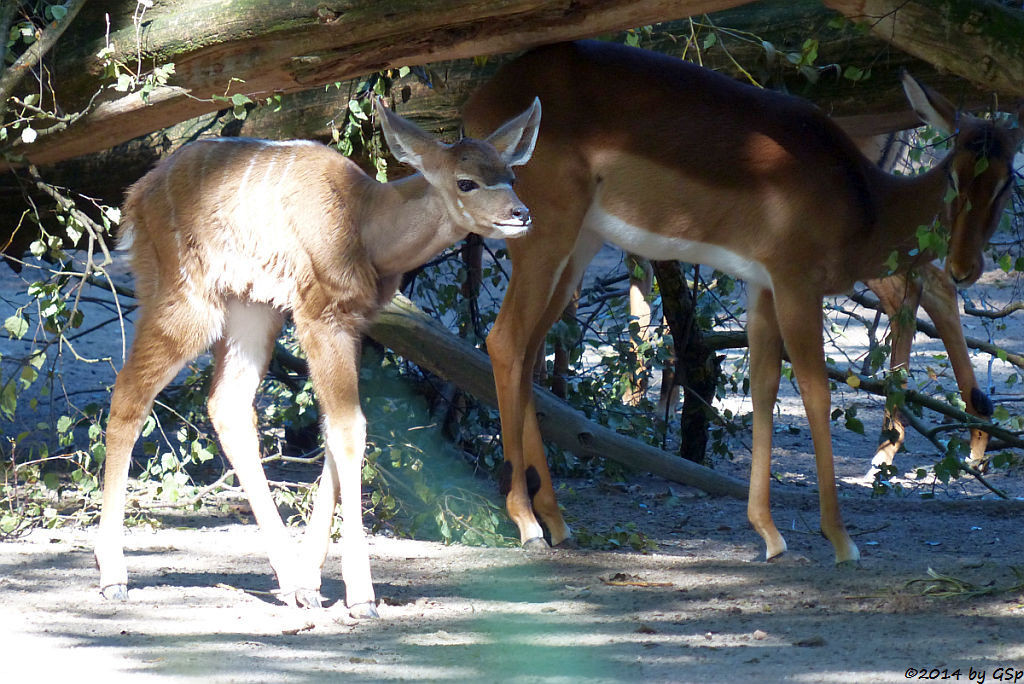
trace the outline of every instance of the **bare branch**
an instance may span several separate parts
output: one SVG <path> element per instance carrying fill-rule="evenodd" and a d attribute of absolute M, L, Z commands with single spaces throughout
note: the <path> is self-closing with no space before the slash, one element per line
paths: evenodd
<path fill-rule="evenodd" d="M 66 7 L 67 13 L 61 21 L 55 21 L 45 28 L 34 43 L 0 76 L 0 116 L 4 109 L 4 104 L 13 90 L 20 82 L 39 62 L 64 32 L 88 0 L 72 0 Z M 6 37 L 7 32 L 3 31 L 2 37 Z"/>

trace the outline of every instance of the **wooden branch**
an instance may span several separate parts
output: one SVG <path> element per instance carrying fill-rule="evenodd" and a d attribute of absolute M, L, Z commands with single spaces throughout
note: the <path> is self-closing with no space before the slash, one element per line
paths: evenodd
<path fill-rule="evenodd" d="M 3 103 L 17 85 L 32 69 L 36 67 L 41 59 L 53 46 L 68 27 L 86 3 L 86 0 L 72 0 L 66 7 L 66 15 L 60 22 L 53 22 L 46 27 L 36 41 L 21 54 L 17 60 L 0 75 L 0 115 L 3 110 Z M 3 30 L 2 37 L 6 42 L 7 36 L 7 30 Z"/>
<path fill-rule="evenodd" d="M 1002 318 L 1008 316 L 1017 311 L 1024 309 L 1024 301 L 1016 301 L 996 311 L 984 310 L 969 306 L 964 306 L 964 313 L 975 316 L 992 319 Z"/>
<path fill-rule="evenodd" d="M 1009 351 L 982 339 L 969 336 L 965 336 L 965 341 L 968 347 L 984 352 L 1001 359 L 1005 359 L 1009 363 L 1024 369 L 1024 355 Z M 863 306 L 879 311 L 884 311 L 878 301 L 862 293 L 851 293 L 847 295 L 854 301 Z M 918 318 L 916 322 L 917 330 L 935 339 L 941 339 L 938 331 L 933 324 L 928 321 Z M 993 318 L 1004 316 L 1010 313 L 986 312 L 971 308 L 965 308 L 965 313 Z"/>
<path fill-rule="evenodd" d="M 660 450 L 596 424 L 552 394 L 535 386 L 534 391 L 541 431 L 546 439 L 576 454 L 611 459 L 629 466 L 649 471 L 667 479 L 696 487 L 711 494 L 745 498 L 748 490 L 745 483 L 705 467 L 665 453 Z M 486 355 L 455 336 L 417 309 L 408 299 L 398 296 L 383 310 L 370 327 L 368 334 L 374 339 L 416 364 L 453 383 L 462 390 L 493 407 L 497 405 L 491 365 Z"/>
<path fill-rule="evenodd" d="M 1017 97 L 1024 96 L 1024 61 L 1021 57 L 1021 39 L 1024 35 L 1024 12 L 989 0 L 824 0 L 825 5 L 840 12 L 854 21 L 866 23 L 873 34 L 905 52 L 965 78 L 986 89 Z"/>
<path fill-rule="evenodd" d="M 340 11 L 319 0 L 298 0 L 233 10 L 220 0 L 178 0 L 161 3 L 146 12 L 141 53 L 144 63 L 175 63 L 174 88 L 156 88 L 145 102 L 138 94 L 121 96 L 107 89 L 104 102 L 63 131 L 37 139 L 32 145 L 14 144 L 9 150 L 39 165 L 105 149 L 131 138 L 225 107 L 211 98 L 239 92 L 253 99 L 306 90 L 387 68 L 514 51 L 542 44 L 590 36 L 618 29 L 699 14 L 743 4 L 745 0 L 508 0 L 419 0 L 415 3 L 395 0 L 350 0 Z M 89 6 L 77 24 L 90 27 L 62 45 L 61 60 L 53 66 L 63 104 L 67 111 L 84 108 L 101 85 L 102 62 L 96 55 L 104 45 L 104 11 L 111 16 L 110 40 L 122 60 L 135 62 L 137 31 L 132 22 L 135 0 Z"/>

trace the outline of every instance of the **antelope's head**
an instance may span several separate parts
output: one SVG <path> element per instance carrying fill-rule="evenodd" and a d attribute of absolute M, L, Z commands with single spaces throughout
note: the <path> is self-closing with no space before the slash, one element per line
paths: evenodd
<path fill-rule="evenodd" d="M 532 225 L 531 213 L 514 192 L 515 175 L 512 168 L 527 163 L 533 152 L 540 124 L 541 106 L 536 98 L 529 108 L 500 127 L 485 140 L 465 138 L 453 144 L 441 143 L 384 107 L 378 99 L 375 104 L 389 148 L 395 158 L 416 168 L 443 199 L 452 221 L 462 229 L 490 238 L 514 238 L 525 234 Z"/>
<path fill-rule="evenodd" d="M 1008 117 L 985 119 L 966 114 L 957 115 L 956 108 L 944 97 L 904 73 L 903 86 L 912 105 L 924 122 L 949 135 L 955 136 L 954 148 L 942 162 L 949 181 L 952 198 L 948 205 L 947 221 L 950 232 L 949 249 L 946 259 L 946 270 L 958 285 L 965 286 L 975 283 L 984 270 L 984 249 L 996 229 L 1011 194 L 1014 183 L 1013 160 L 1024 138 L 1021 122 L 1024 117 L 1024 103 L 1020 104 L 1017 112 Z"/>

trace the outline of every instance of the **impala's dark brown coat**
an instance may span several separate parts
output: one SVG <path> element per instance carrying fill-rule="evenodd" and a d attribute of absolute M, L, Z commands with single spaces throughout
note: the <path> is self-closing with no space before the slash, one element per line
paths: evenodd
<path fill-rule="evenodd" d="M 844 291 L 857 280 L 883 275 L 886 258 L 897 248 L 911 261 L 917 227 L 947 213 L 943 200 L 950 178 L 958 179 L 961 196 L 949 208 L 952 237 L 947 269 L 957 282 L 970 283 L 981 273 L 982 248 L 993 231 L 1009 190 L 1009 157 L 977 141 L 998 138 L 1004 152 L 1020 145 L 1020 129 L 956 115 L 948 101 L 907 77 L 903 83 L 915 108 L 926 120 L 958 131 L 956 148 L 932 171 L 913 178 L 892 176 L 876 168 L 829 118 L 805 100 L 747 86 L 678 59 L 610 43 L 586 41 L 537 49 L 510 63 L 473 96 L 463 112 L 468 132 L 485 130 L 535 96 L 545 104 L 545 120 L 531 164 L 520 175 L 519 192 L 535 214 L 535 230 L 508 245 L 514 265 L 511 282 L 487 346 L 493 362 L 502 420 L 503 444 L 511 475 L 507 506 L 525 544 L 541 537 L 536 511 L 556 545 L 570 535 L 555 502 L 529 390 L 532 362 L 548 328 L 561 312 L 590 259 L 604 240 L 653 259 L 673 258 L 711 265 L 745 279 L 750 287 L 749 333 L 754 424 L 749 519 L 766 542 L 768 558 L 787 548 L 770 517 L 769 496 L 772 413 L 777 392 L 783 341 L 798 379 L 815 447 L 824 533 L 833 543 L 838 561 L 855 560 L 859 555 L 843 524 L 837 503 L 829 424 L 830 402 L 822 343 L 822 296 Z M 526 483 L 529 468 L 540 476 L 540 489 L 532 499 Z M 975 162 L 989 153 L 990 166 L 975 177 Z"/>

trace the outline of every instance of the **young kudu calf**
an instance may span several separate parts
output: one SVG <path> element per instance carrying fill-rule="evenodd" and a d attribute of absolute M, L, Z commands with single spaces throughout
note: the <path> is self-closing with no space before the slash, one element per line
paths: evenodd
<path fill-rule="evenodd" d="M 127 571 L 123 551 L 125 492 L 131 451 L 155 397 L 185 364 L 213 344 L 215 368 L 208 405 L 211 422 L 252 506 L 285 602 L 318 607 L 321 570 L 328 550 L 334 507 L 340 496 L 342 511 L 342 573 L 346 586 L 346 604 L 355 616 L 377 615 L 362 521 L 360 475 L 365 446 L 365 426 L 357 391 L 360 335 L 369 317 L 392 296 L 402 275 L 471 232 L 498 239 L 520 236 L 531 227 L 531 213 L 513 192 L 513 166 L 524 165 L 531 156 L 541 116 L 537 100 L 525 111 L 499 127 L 484 141 L 467 139 L 445 146 L 375 102 L 386 140 L 394 156 L 420 173 L 388 184 L 377 183 L 346 158 L 321 144 L 305 141 L 274 142 L 248 139 L 215 139 L 191 143 L 167 158 L 129 189 L 124 207 L 123 239 L 130 242 L 140 308 L 131 354 L 116 380 L 109 417 L 103 505 L 95 553 L 104 597 L 127 599 Z M 306 354 L 323 419 L 325 461 L 314 508 L 301 548 L 294 549 L 270 494 L 260 460 L 253 399 L 268 364 L 272 347 L 287 311 L 292 314 L 298 339 Z"/>
<path fill-rule="evenodd" d="M 891 251 L 899 250 L 902 269 L 928 259 L 917 251 L 916 228 L 943 216 L 952 232 L 946 268 L 956 283 L 971 284 L 982 273 L 982 250 L 996 225 L 1010 188 L 1012 155 L 1021 138 L 1019 128 L 960 115 L 945 99 L 906 76 L 903 86 L 920 117 L 957 135 L 955 149 L 930 172 L 914 177 L 892 176 L 876 168 L 829 118 L 805 100 L 748 86 L 678 59 L 614 44 L 587 41 L 535 49 L 507 65 L 463 109 L 468 132 L 486 130 L 535 96 L 544 103 L 545 121 L 530 165 L 519 176 L 518 192 L 533 212 L 535 226 L 528 236 L 507 243 L 513 266 L 510 284 L 487 345 L 493 363 L 501 416 L 507 480 L 507 507 L 525 545 L 543 545 L 541 519 L 555 545 L 571 536 L 555 500 L 532 399 L 531 371 L 538 347 L 563 309 L 587 264 L 605 240 L 643 257 L 707 264 L 746 280 L 749 290 L 748 323 L 753 424 L 752 470 L 747 516 L 764 541 L 769 559 L 787 548 L 771 517 L 769 498 L 772 417 L 779 384 L 783 343 L 788 350 L 803 399 L 815 449 L 823 534 L 833 543 L 837 562 L 858 560 L 859 552 L 844 527 L 838 505 L 830 430 L 830 398 L 822 339 L 822 297 L 849 289 L 855 281 L 882 276 Z M 951 184 L 960 194 L 949 203 L 943 201 Z"/>

